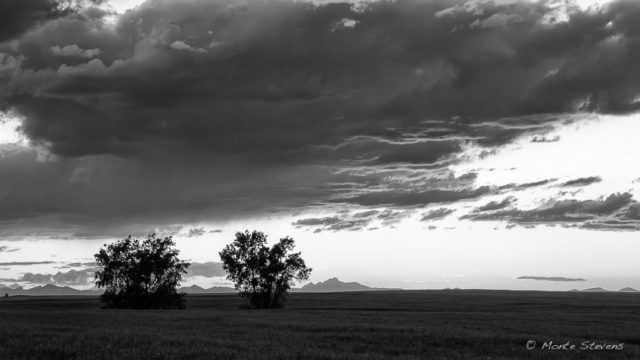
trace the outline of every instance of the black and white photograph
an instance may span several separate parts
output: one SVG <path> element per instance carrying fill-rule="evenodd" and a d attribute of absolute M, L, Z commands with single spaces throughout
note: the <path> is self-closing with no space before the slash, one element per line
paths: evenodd
<path fill-rule="evenodd" d="M 205 360 L 640 359 L 640 0 L 0 0 L 0 360 Z"/>

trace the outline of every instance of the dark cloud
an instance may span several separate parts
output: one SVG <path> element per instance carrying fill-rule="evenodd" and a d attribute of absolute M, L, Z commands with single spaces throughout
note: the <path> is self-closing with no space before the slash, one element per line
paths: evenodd
<path fill-rule="evenodd" d="M 342 145 L 336 149 L 336 154 L 340 156 L 344 159 L 355 159 L 364 160 L 365 163 L 372 164 L 404 163 L 423 164 L 429 164 L 434 163 L 446 156 L 455 153 L 461 149 L 461 142 L 457 139 L 410 141 L 396 142 L 386 141 L 382 139 L 369 138 L 352 140 Z"/>
<path fill-rule="evenodd" d="M 497 189 L 502 190 L 506 190 L 504 189 L 513 190 L 522 190 L 530 188 L 535 187 L 546 185 L 553 182 L 557 180 L 558 179 L 544 179 L 546 180 L 542 180 L 533 182 L 517 184 L 513 184 L 513 183 L 501 186 Z"/>
<path fill-rule="evenodd" d="M 599 219 L 585 222 L 579 225 L 582 228 L 598 230 L 610 230 L 617 231 L 615 230 L 628 231 L 636 231 L 640 230 L 640 203 L 634 200 L 630 205 L 620 211 L 617 212 L 613 218 Z"/>
<path fill-rule="evenodd" d="M 371 219 L 345 219 L 333 224 L 332 224 L 323 228 L 318 228 L 313 232 L 328 231 L 339 231 L 343 230 L 350 231 L 355 231 L 362 230 L 371 223 Z"/>
<path fill-rule="evenodd" d="M 474 188 L 470 177 L 464 186 L 442 188 L 443 181 L 428 174 L 461 160 L 456 156 L 470 144 L 480 144 L 488 153 L 524 134 L 541 134 L 585 111 L 613 113 L 634 111 L 638 106 L 640 33 L 634 21 L 640 13 L 640 2 L 618 0 L 598 11 L 570 10 L 566 22 L 549 21 L 555 7 L 548 1 L 508 3 L 476 2 L 467 7 L 455 0 L 315 4 L 301 1 L 238 2 L 229 0 L 150 1 L 121 16 L 114 26 L 106 24 L 108 13 L 95 8 L 78 11 L 45 0 L 24 0 L 0 9 L 0 41 L 11 40 L 0 44 L 0 109 L 24 120 L 21 129 L 38 151 L 2 152 L 0 159 L 0 189 L 0 217 L 4 234 L 48 236 L 63 233 L 70 237 L 121 236 L 160 226 L 284 211 L 314 205 L 343 203 L 348 205 L 406 207 L 473 199 L 488 193 L 488 188 Z M 356 228 L 364 224 L 355 222 L 328 225 Z"/>
<path fill-rule="evenodd" d="M 573 282 L 586 281 L 586 280 L 582 278 L 578 278 L 556 277 L 552 277 L 530 276 L 521 276 L 516 279 L 524 280 L 528 280 L 549 281 L 569 282 Z"/>
<path fill-rule="evenodd" d="M 314 229 L 314 232 L 347 230 L 352 231 L 361 230 L 365 227 L 370 224 L 373 219 L 372 216 L 378 213 L 377 211 L 375 212 L 371 212 L 365 216 L 362 212 L 354 214 L 351 217 L 345 214 L 332 216 L 300 219 L 290 223 L 294 226 L 298 228 L 310 227 Z"/>
<path fill-rule="evenodd" d="M 631 221 L 615 219 L 604 219 L 597 221 L 587 221 L 581 224 L 574 226 L 584 229 L 596 230 L 605 231 L 636 231 L 640 230 L 640 222 L 636 221 Z"/>
<path fill-rule="evenodd" d="M 511 197 L 507 197 L 509 198 L 506 198 L 501 201 L 492 201 L 475 209 L 475 212 L 481 212 L 492 211 L 496 210 L 503 209 L 511 205 L 515 200 L 515 198 Z"/>
<path fill-rule="evenodd" d="M 25 273 L 20 278 L 11 280 L 14 281 L 32 283 L 38 284 L 43 283 L 51 283 L 52 281 L 52 274 Z"/>
<path fill-rule="evenodd" d="M 70 270 L 66 272 L 58 272 L 52 276 L 52 280 L 54 284 L 77 285 L 86 285 L 93 282 L 96 269 L 92 268 L 81 270 Z"/>
<path fill-rule="evenodd" d="M 366 218 L 371 217 L 380 213 L 380 211 L 376 210 L 367 210 L 369 211 L 365 211 L 354 213 L 352 216 L 355 218 Z"/>
<path fill-rule="evenodd" d="M 50 261 L 28 261 L 26 262 L 4 262 L 0 263 L 0 266 L 26 266 L 35 265 L 48 264 L 52 264 L 56 262 Z"/>
<path fill-rule="evenodd" d="M 331 217 L 314 218 L 310 218 L 300 219 L 296 221 L 292 222 L 292 225 L 297 227 L 308 226 L 330 226 L 340 222 L 340 218 L 337 216 L 329 216 Z"/>
<path fill-rule="evenodd" d="M 567 181 L 561 184 L 560 186 L 566 187 L 579 186 L 583 186 L 592 185 L 590 184 L 601 182 L 602 180 L 600 177 L 596 176 L 591 176 L 593 177 L 589 177 L 579 178 Z"/>
<path fill-rule="evenodd" d="M 514 187 L 518 190 L 545 185 L 550 183 L 556 180 L 557 179 L 544 179 L 546 180 L 542 180 L 534 182 L 519 184 Z"/>
<path fill-rule="evenodd" d="M 205 229 L 201 227 L 199 228 L 190 228 L 186 236 L 189 237 L 196 237 L 201 236 L 205 234 Z"/>
<path fill-rule="evenodd" d="M 226 276 L 226 274 L 223 268 L 221 263 L 215 262 L 208 262 L 202 263 L 196 262 L 192 262 L 188 270 L 188 276 L 201 276 L 209 278 L 213 277 Z"/>
<path fill-rule="evenodd" d="M 180 164 L 161 161 L 138 162 L 109 156 L 39 162 L 35 151 L 25 151 L 0 160 L 0 188 L 12 190 L 0 193 L 0 218 L 4 223 L 0 230 L 3 235 L 52 237 L 56 234 L 46 229 L 51 229 L 68 234 L 73 237 L 119 237 L 131 234 L 141 236 L 153 231 L 175 236 L 183 227 L 166 225 L 218 219 L 230 219 L 240 213 L 247 216 L 268 210 L 286 209 L 307 204 L 310 198 L 321 198 L 328 194 L 317 189 L 320 183 L 329 181 L 331 173 L 319 168 L 308 168 L 303 173 L 290 169 L 241 169 L 231 165 L 227 168 L 203 167 L 197 163 L 186 164 L 187 159 Z"/>
<path fill-rule="evenodd" d="M 450 214 L 454 212 L 454 210 L 445 208 L 437 208 L 439 209 L 434 209 L 429 211 L 429 212 L 424 213 L 421 218 L 420 221 L 425 221 L 439 219 L 443 218 Z"/>
<path fill-rule="evenodd" d="M 548 138 L 544 136 L 534 136 L 531 141 L 531 142 L 536 143 L 544 143 L 557 142 L 561 139 L 560 138 L 559 136 L 555 136 L 551 138 Z"/>
<path fill-rule="evenodd" d="M 544 25 L 538 24 L 551 9 L 543 3 L 501 5 L 483 4 L 482 14 L 459 12 L 451 16 L 435 15 L 457 1 L 436 1 L 374 2 L 360 8 L 347 4 L 316 5 L 303 2 L 276 1 L 238 5 L 230 1 L 193 0 L 182 2 L 150 2 L 123 16 L 114 31 L 102 25 L 102 19 L 75 14 L 32 31 L 22 39 L 18 51 L 29 55 L 22 68 L 36 71 L 16 75 L 3 91 L 10 107 L 28 117 L 24 131 L 33 139 L 48 143 L 55 153 L 71 156 L 101 153 L 134 153 L 165 145 L 179 149 L 237 153 L 252 139 L 250 152 L 300 151 L 304 144 L 338 144 L 351 135 L 388 135 L 418 127 L 424 116 L 457 117 L 439 127 L 423 127 L 430 133 L 479 135 L 483 131 L 469 126 L 479 122 L 468 117 L 498 117 L 522 113 L 519 109 L 537 99 L 527 99 L 540 84 L 539 77 L 565 61 L 592 49 L 626 23 L 607 31 L 605 19 L 616 20 L 616 6 L 604 14 L 576 13 L 568 24 Z M 93 60 L 87 63 L 64 63 L 50 48 L 99 49 Z M 511 14 L 522 20 L 499 27 L 472 27 L 472 23 Z M 518 133 L 515 128 L 501 128 L 481 135 L 505 139 Z M 579 94 L 571 93 L 554 100 L 550 110 L 556 110 L 558 100 L 569 107 Z M 414 159 L 421 152 L 401 147 L 398 154 L 384 156 Z M 424 146 L 446 146 L 441 151 L 456 150 L 456 142 L 423 142 Z M 335 23 L 354 18 L 355 27 L 336 30 Z M 297 136 L 277 136 L 284 127 Z M 554 77 L 561 78 L 565 71 L 559 71 Z M 585 35 L 576 35 L 584 27 Z M 80 122 L 90 116 L 90 123 Z"/>
<path fill-rule="evenodd" d="M 96 265 L 97 264 L 93 261 L 89 261 L 91 262 L 72 262 L 65 264 L 65 267 L 87 267 L 87 266 L 91 267 L 95 267 Z"/>
<path fill-rule="evenodd" d="M 63 15 L 63 12 L 59 9 L 56 1 L 48 0 L 5 0 L 0 3 L 0 41 L 6 41 L 18 36 L 33 26 L 37 24 Z"/>
<path fill-rule="evenodd" d="M 617 193 L 594 200 L 576 200 L 572 199 L 547 201 L 538 207 L 530 210 L 510 209 L 484 213 L 476 213 L 466 214 L 463 218 L 475 220 L 502 220 L 520 224 L 533 223 L 562 223 L 573 226 L 582 226 L 588 228 L 614 228 L 622 230 L 624 227 L 611 223 L 609 217 L 614 216 L 623 219 L 628 218 L 630 213 L 638 205 L 630 193 Z"/>
<path fill-rule="evenodd" d="M 374 222 L 384 226 L 392 226 L 397 224 L 412 214 L 412 210 L 399 210 L 385 209 L 383 210 L 372 210 L 355 212 L 351 212 L 347 210 L 341 212 L 337 215 L 321 217 L 314 217 L 299 219 L 291 223 L 294 226 L 300 228 L 309 227 L 314 229 L 314 232 L 331 231 L 339 231 L 343 230 L 352 231 L 362 230 L 368 227 Z"/>
<path fill-rule="evenodd" d="M 488 193 L 492 190 L 488 187 L 482 187 L 474 189 L 446 190 L 440 189 L 410 192 L 408 191 L 375 191 L 365 192 L 359 195 L 334 201 L 337 202 L 351 203 L 365 206 L 378 206 L 382 205 L 391 206 L 409 206 L 424 205 L 436 203 L 449 203 L 461 200 L 477 198 Z"/>
<path fill-rule="evenodd" d="M 18 248 L 12 248 L 8 246 L 0 246 L 0 253 L 3 252 L 15 252 L 19 250 Z"/>
<path fill-rule="evenodd" d="M 31 28 L 50 20 L 62 17 L 73 13 L 86 6 L 104 2 L 104 0 L 5 0 L 0 3 L 0 42 L 10 40 L 19 36 Z M 93 12 L 97 11 L 96 8 Z"/>
<path fill-rule="evenodd" d="M 632 203 L 634 204 L 630 205 L 622 215 L 621 218 L 625 220 L 640 220 L 640 204 L 638 203 Z"/>
<path fill-rule="evenodd" d="M 397 224 L 412 214 L 412 211 L 405 211 L 387 209 L 378 214 L 377 218 L 381 220 L 381 224 L 385 226 L 391 226 Z"/>

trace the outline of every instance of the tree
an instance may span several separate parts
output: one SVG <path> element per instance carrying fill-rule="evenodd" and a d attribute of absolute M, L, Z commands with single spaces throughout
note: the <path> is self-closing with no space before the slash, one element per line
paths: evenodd
<path fill-rule="evenodd" d="M 226 246 L 219 254 L 222 261 L 224 270 L 228 273 L 227 278 L 235 283 L 235 287 L 242 297 L 248 297 L 251 305 L 256 308 L 274 308 L 282 306 L 288 291 L 295 281 L 307 280 L 312 270 L 306 267 L 300 253 L 290 253 L 294 248 L 294 240 L 289 237 L 283 238 L 270 248 L 266 244 L 267 238 L 265 234 L 255 231 L 251 232 L 236 232 L 234 241 Z"/>
<path fill-rule="evenodd" d="M 104 287 L 105 291 L 101 298 L 106 307 L 113 308 L 132 308 L 136 309 L 151 308 L 173 309 L 185 307 L 184 293 L 177 293 L 177 287 L 190 264 L 178 258 L 179 250 L 175 249 L 175 244 L 171 237 L 158 238 L 155 234 L 151 234 L 143 241 L 129 236 L 114 243 L 108 244 L 95 255 L 96 263 L 101 269 L 95 272 L 96 286 L 100 288 Z"/>

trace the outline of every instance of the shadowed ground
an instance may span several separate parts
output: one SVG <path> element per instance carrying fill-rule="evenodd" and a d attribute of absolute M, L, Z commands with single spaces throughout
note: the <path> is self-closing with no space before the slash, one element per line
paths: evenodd
<path fill-rule="evenodd" d="M 188 296 L 188 310 L 164 311 L 102 310 L 96 298 L 14 297 L 0 300 L 0 359 L 258 359 L 608 359 L 640 359 L 640 294 L 608 293 L 517 292 L 513 291 L 454 290 L 450 291 L 402 291 L 312 294 L 292 294 L 286 308 L 278 310 L 239 310 L 244 301 L 232 295 Z M 583 341 L 611 344 L 625 343 L 622 351 L 592 350 L 539 350 L 545 340 L 560 344 L 570 341 L 579 349 Z M 537 349 L 529 351 L 525 347 L 528 340 L 537 340 Z"/>

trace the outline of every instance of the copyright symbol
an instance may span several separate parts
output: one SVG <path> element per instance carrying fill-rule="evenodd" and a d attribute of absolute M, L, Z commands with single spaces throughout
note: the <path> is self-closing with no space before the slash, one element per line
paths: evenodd
<path fill-rule="evenodd" d="M 535 348 L 536 344 L 537 343 L 533 340 L 529 340 L 528 342 L 527 340 L 526 346 L 527 350 L 531 350 Z"/>

